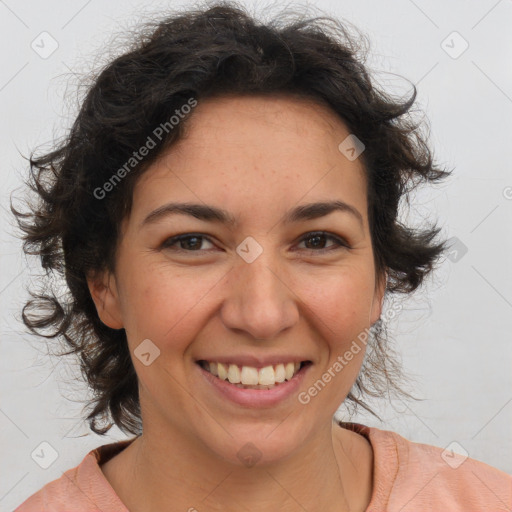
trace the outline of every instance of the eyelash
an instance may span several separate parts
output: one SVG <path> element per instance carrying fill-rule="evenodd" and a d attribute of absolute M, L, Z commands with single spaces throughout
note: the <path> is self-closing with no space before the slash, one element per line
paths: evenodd
<path fill-rule="evenodd" d="M 327 253 L 327 252 L 343 248 L 350 249 L 349 244 L 343 239 L 327 232 L 319 231 L 313 231 L 305 234 L 299 241 L 299 243 L 316 236 L 324 236 L 325 238 L 335 242 L 337 246 L 329 248 L 317 249 L 304 249 L 311 253 Z M 162 249 L 170 249 L 178 251 L 191 253 L 196 252 L 204 252 L 201 250 L 172 249 L 172 246 L 181 241 L 191 238 L 197 238 L 206 240 L 213 244 L 213 242 L 205 235 L 198 233 L 188 233 L 186 234 L 178 235 L 165 240 L 161 246 Z"/>

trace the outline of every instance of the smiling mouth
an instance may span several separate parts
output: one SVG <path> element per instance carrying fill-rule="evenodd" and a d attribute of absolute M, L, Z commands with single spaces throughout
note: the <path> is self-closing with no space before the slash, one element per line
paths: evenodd
<path fill-rule="evenodd" d="M 240 366 L 233 364 L 228 364 L 202 360 L 196 362 L 205 370 L 221 380 L 227 381 L 237 387 L 244 389 L 258 389 L 267 390 L 275 387 L 286 381 L 290 381 L 307 366 L 313 363 L 309 361 L 282 363 L 259 368 L 248 366 Z"/>

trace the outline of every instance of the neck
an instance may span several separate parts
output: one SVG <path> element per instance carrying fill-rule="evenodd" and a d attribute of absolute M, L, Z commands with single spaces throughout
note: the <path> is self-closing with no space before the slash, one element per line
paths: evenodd
<path fill-rule="evenodd" d="M 319 435 L 305 443 L 289 457 L 272 464 L 248 466 L 231 464 L 219 457 L 197 441 L 177 435 L 163 435 L 146 431 L 118 456 L 126 459 L 118 462 L 118 471 L 113 464 L 117 456 L 102 467 L 103 472 L 127 507 L 135 512 L 143 512 L 151 510 L 230 511 L 240 510 L 263 511 L 278 509 L 283 512 L 293 512 L 305 510 L 320 510 L 324 512 L 348 510 L 365 510 L 371 496 L 372 452 L 369 443 L 360 435 L 342 428 L 331 422 Z"/>

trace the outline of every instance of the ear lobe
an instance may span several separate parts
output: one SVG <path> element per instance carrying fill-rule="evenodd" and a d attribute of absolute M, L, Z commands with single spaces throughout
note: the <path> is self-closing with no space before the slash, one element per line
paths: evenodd
<path fill-rule="evenodd" d="M 122 317 L 117 287 L 114 275 L 110 272 L 105 271 L 92 276 L 87 277 L 88 287 L 92 298 L 95 304 L 98 315 L 101 321 L 107 326 L 113 329 L 120 329 L 124 327 Z"/>

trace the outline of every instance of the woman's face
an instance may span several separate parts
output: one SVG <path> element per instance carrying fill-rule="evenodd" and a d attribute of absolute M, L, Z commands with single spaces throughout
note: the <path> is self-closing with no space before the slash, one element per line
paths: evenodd
<path fill-rule="evenodd" d="M 356 379 L 365 351 L 360 336 L 380 315 L 384 281 L 376 282 L 367 211 L 366 179 L 361 161 L 338 147 L 350 135 L 345 126 L 330 110 L 311 102 L 289 98 L 229 97 L 200 102 L 188 122 L 187 135 L 144 173 L 135 186 L 131 214 L 123 221 L 117 254 L 115 274 L 102 279 L 108 288 L 90 284 L 101 319 L 110 327 L 125 329 L 139 383 L 145 435 L 174 435 L 193 446 L 239 464 L 249 454 L 268 462 L 288 456 L 331 427 L 332 417 Z M 237 381 L 237 365 L 244 381 L 269 383 L 281 379 L 288 363 L 309 362 L 294 376 L 267 389 L 243 389 L 205 370 L 199 362 L 223 363 L 230 379 Z M 222 373 L 222 366 L 213 363 L 211 371 Z M 337 202 L 338 208 L 312 205 Z"/>

